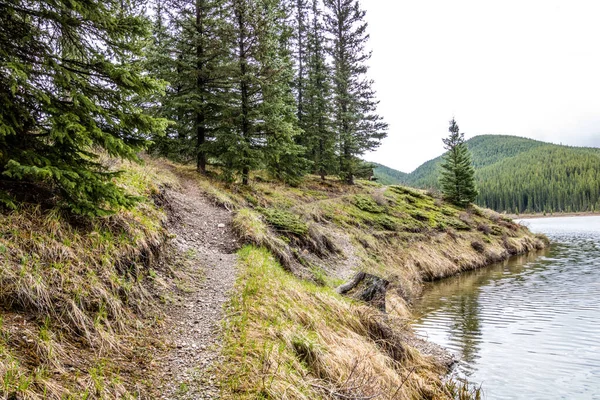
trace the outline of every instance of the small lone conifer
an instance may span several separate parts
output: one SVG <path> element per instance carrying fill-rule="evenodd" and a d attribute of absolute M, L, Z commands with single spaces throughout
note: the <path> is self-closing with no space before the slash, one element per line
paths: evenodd
<path fill-rule="evenodd" d="M 442 169 L 440 181 L 444 198 L 448 201 L 458 206 L 465 207 L 474 201 L 478 194 L 474 181 L 474 169 L 472 165 L 470 154 L 464 140 L 464 133 L 459 133 L 459 127 L 454 118 L 450 122 L 449 130 L 450 134 L 447 138 L 443 139 L 444 147 L 447 151 L 444 157 L 444 161 L 441 165 Z"/>

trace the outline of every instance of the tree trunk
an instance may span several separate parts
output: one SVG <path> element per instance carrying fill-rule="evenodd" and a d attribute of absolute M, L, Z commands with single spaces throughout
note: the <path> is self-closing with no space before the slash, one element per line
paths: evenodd
<path fill-rule="evenodd" d="M 196 0 L 196 19 L 197 41 L 196 51 L 197 63 L 197 71 L 196 89 L 200 99 L 200 104 L 196 110 L 196 119 L 195 117 L 196 126 L 197 144 L 196 142 L 197 164 L 197 170 L 202 173 L 206 173 L 206 153 L 202 146 L 205 142 L 206 138 L 206 134 L 204 108 L 203 102 L 204 98 L 203 94 L 205 90 L 205 80 L 203 74 L 203 64 L 204 50 L 202 45 L 203 25 L 202 15 L 204 3 L 204 0 Z"/>
<path fill-rule="evenodd" d="M 238 10 L 238 14 L 237 16 L 239 31 L 238 45 L 240 70 L 241 112 L 242 121 L 241 132 L 242 138 L 246 143 L 243 151 L 244 153 L 242 156 L 244 164 L 242 168 L 242 181 L 243 185 L 248 185 L 249 181 L 249 175 L 250 169 L 248 163 L 249 154 L 246 146 L 250 146 L 250 135 L 249 112 L 249 103 L 247 75 L 247 57 L 245 45 L 246 36 L 243 10 Z"/>
<path fill-rule="evenodd" d="M 389 281 L 374 275 L 363 272 L 359 272 L 354 276 L 352 280 L 338 287 L 337 292 L 365 302 L 384 312 L 386 311 L 386 303 L 385 301 L 387 289 Z"/>
<path fill-rule="evenodd" d="M 302 0 L 297 0 L 297 13 L 298 35 L 297 34 L 298 46 L 298 100 L 297 117 L 300 124 L 302 123 L 303 117 L 303 95 L 304 95 L 303 91 L 304 65 L 304 49 L 305 43 L 303 42 L 304 20 L 303 9 L 302 5 Z"/>

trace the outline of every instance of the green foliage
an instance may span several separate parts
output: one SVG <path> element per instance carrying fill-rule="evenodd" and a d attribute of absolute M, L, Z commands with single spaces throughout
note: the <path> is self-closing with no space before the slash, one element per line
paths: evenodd
<path fill-rule="evenodd" d="M 329 49 L 329 55 L 332 59 L 333 69 L 334 129 L 338 133 L 339 172 L 341 178 L 348 183 L 353 183 L 359 161 L 358 157 L 367 151 L 375 149 L 387 135 L 387 125 L 376 112 L 377 104 L 371 81 L 366 78 L 367 63 L 371 55 L 364 49 L 368 36 L 366 32 L 365 11 L 361 9 L 358 0 L 325 0 L 324 4 L 327 11 L 325 18 L 325 29 L 333 38 L 333 42 Z"/>
<path fill-rule="evenodd" d="M 471 162 L 471 157 L 469 151 L 464 142 L 464 133 L 459 133 L 459 128 L 454 119 L 450 121 L 449 134 L 448 138 L 443 140 L 447 152 L 441 165 L 441 170 L 440 183 L 444 197 L 448 201 L 458 206 L 465 207 L 474 201 L 478 193 L 475 187 L 474 178 L 474 169 Z"/>
<path fill-rule="evenodd" d="M 472 155 L 475 168 L 475 180 L 479 193 L 475 203 L 502 212 L 560 212 L 593 211 L 600 209 L 600 189 L 597 184 L 600 179 L 600 149 L 571 147 L 551 144 L 513 136 L 491 135 L 475 136 L 465 143 Z M 405 179 L 406 184 L 424 188 L 439 188 L 441 156 L 420 166 Z"/>
<path fill-rule="evenodd" d="M 113 183 L 114 173 L 99 161 L 97 149 L 103 149 L 111 156 L 137 160 L 136 152 L 144 146 L 149 133 L 158 134 L 165 129 L 165 121 L 147 116 L 137 100 L 160 91 L 160 84 L 143 72 L 144 45 L 149 33 L 149 23 L 133 3 L 113 0 L 98 2 L 65 2 L 45 1 L 31 2 L 18 0 L 0 5 L 0 68 L 3 72 L 0 77 L 0 174 L 11 180 L 44 182 L 58 189 L 62 198 L 73 211 L 88 215 L 107 214 L 122 206 L 130 206 L 134 199 Z"/>
<path fill-rule="evenodd" d="M 595 211 L 600 209 L 600 149 L 575 148 L 553 145 L 547 145 L 480 169 L 477 174 L 481 191 L 478 204 L 501 211 L 516 212 L 554 212 Z"/>
<path fill-rule="evenodd" d="M 380 213 L 385 210 L 383 206 L 378 205 L 371 196 L 365 195 L 356 195 L 353 199 L 353 204 L 361 210 L 373 213 Z"/>
<path fill-rule="evenodd" d="M 233 16 L 232 23 L 234 42 L 233 48 L 234 56 L 231 76 L 232 88 L 228 114 L 233 115 L 231 129 L 218 135 L 215 142 L 219 152 L 217 158 L 230 176 L 240 175 L 243 183 L 248 183 L 250 171 L 264 167 L 275 177 L 294 184 L 305 172 L 305 162 L 301 158 L 302 148 L 294 144 L 294 137 L 301 132 L 298 128 L 295 103 L 289 84 L 293 79 L 293 74 L 289 44 L 291 31 L 287 23 L 287 14 L 282 4 L 274 0 L 264 0 L 257 2 L 245 0 L 233 0 L 228 12 Z"/>
<path fill-rule="evenodd" d="M 303 236 L 307 234 L 308 230 L 308 226 L 298 215 L 282 209 L 273 209 L 261 208 L 259 210 L 265 217 L 269 224 L 281 232 Z"/>
<path fill-rule="evenodd" d="M 175 2 L 158 2 L 154 14 L 154 41 L 149 50 L 148 70 L 169 83 L 165 95 L 151 98 L 150 107 L 155 113 L 172 121 L 165 138 L 155 138 L 154 151 L 180 161 L 196 159 L 197 169 L 204 172 L 206 163 L 218 164 L 226 181 L 241 179 L 247 185 L 252 171 L 264 170 L 276 179 L 298 186 L 302 176 L 311 171 L 322 176 L 340 173 L 349 184 L 364 171 L 359 155 L 377 147 L 386 133 L 387 126 L 375 112 L 377 104 L 370 80 L 366 79 L 368 53 L 363 50 L 367 37 L 364 11 L 355 11 L 357 3 L 348 0 L 337 5 L 330 1 L 321 6 L 318 0 L 182 0 Z M 328 42 L 327 33 L 333 35 L 338 27 L 340 36 L 334 52 Z M 323 8 L 329 11 L 323 17 Z"/>
<path fill-rule="evenodd" d="M 407 179 L 408 174 L 388 167 L 381 164 L 376 163 L 372 163 L 374 166 L 374 175 L 378 182 L 384 185 L 394 185 L 403 183 Z"/>
<path fill-rule="evenodd" d="M 298 103 L 300 122 L 300 126 L 305 132 L 299 136 L 299 143 L 306 148 L 306 157 L 313 162 L 313 171 L 324 179 L 327 174 L 337 173 L 337 166 L 335 154 L 336 136 L 331 120 L 333 111 L 332 104 L 332 74 L 331 69 L 326 60 L 326 40 L 324 36 L 323 25 L 321 19 L 321 12 L 318 5 L 318 0 L 312 0 L 312 23 L 307 32 L 306 78 L 303 82 L 303 96 L 299 95 Z"/>
<path fill-rule="evenodd" d="M 180 161 L 194 161 L 199 171 L 205 171 L 207 159 L 215 156 L 214 140 L 218 133 L 229 128 L 228 120 L 223 116 L 227 109 L 231 84 L 228 80 L 231 58 L 228 46 L 223 45 L 232 42 L 231 27 L 225 0 L 184 0 L 170 3 L 157 2 L 154 17 L 154 44 L 149 48 L 150 58 L 148 69 L 162 79 L 169 82 L 168 89 L 164 95 L 156 99 L 154 109 L 160 115 L 174 121 L 164 138 L 158 138 L 154 146 L 156 152 Z"/>

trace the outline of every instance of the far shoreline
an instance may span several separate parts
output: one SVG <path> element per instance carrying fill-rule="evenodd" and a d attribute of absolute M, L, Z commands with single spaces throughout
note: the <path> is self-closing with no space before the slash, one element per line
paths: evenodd
<path fill-rule="evenodd" d="M 571 217 L 596 216 L 600 216 L 600 212 L 594 212 L 588 211 L 586 212 L 576 212 L 554 213 L 538 213 L 516 214 L 502 214 L 502 215 L 511 219 L 533 219 L 548 218 Z"/>

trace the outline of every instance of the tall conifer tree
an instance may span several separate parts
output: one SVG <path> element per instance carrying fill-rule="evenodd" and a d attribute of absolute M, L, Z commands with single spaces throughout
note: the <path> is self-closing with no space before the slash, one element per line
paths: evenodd
<path fill-rule="evenodd" d="M 308 51 L 308 43 L 309 21 L 310 9 L 308 0 L 292 0 L 294 3 L 293 24 L 294 30 L 293 34 L 294 54 L 296 73 L 294 81 L 294 85 L 296 93 L 297 105 L 297 114 L 300 127 L 304 129 L 303 122 L 305 111 L 305 107 L 308 103 L 306 96 Z"/>
<path fill-rule="evenodd" d="M 297 184 L 300 178 L 306 171 L 308 164 L 304 158 L 304 147 L 295 143 L 295 138 L 300 135 L 297 107 L 292 88 L 289 83 L 294 79 L 293 58 L 291 42 L 294 31 L 287 22 L 289 18 L 289 10 L 281 0 L 264 0 L 266 7 L 270 11 L 267 23 L 267 30 L 263 36 L 259 59 L 262 63 L 266 84 L 262 84 L 262 95 L 261 112 L 264 116 L 264 122 L 263 129 L 267 139 L 267 146 L 264 150 L 267 171 L 274 177 L 290 184 Z M 303 77 L 302 86 L 306 85 Z"/>
<path fill-rule="evenodd" d="M 0 3 L 0 120 L 0 173 L 5 179 L 43 181 L 58 189 L 73 210 L 79 213 L 96 215 L 109 213 L 117 207 L 131 204 L 133 200 L 112 182 L 113 173 L 98 161 L 97 149 L 104 149 L 109 155 L 137 160 L 136 151 L 145 146 L 147 134 L 164 130 L 164 121 L 147 115 L 136 100 L 148 96 L 160 88 L 156 81 L 142 72 L 144 44 L 150 32 L 150 24 L 136 7 L 136 2 L 124 0 L 88 1 L 35 1 L 15 0 Z"/>
<path fill-rule="evenodd" d="M 306 155 L 313 163 L 313 171 L 324 179 L 327 174 L 337 173 L 337 166 L 335 158 L 335 149 L 336 139 L 332 127 L 332 112 L 331 99 L 332 84 L 331 70 L 326 61 L 326 40 L 324 36 L 322 21 L 322 14 L 319 8 L 319 0 L 312 0 L 312 19 L 307 38 L 307 46 L 306 81 L 304 115 L 301 125 L 304 131 L 303 136 L 303 142 L 306 147 Z"/>
<path fill-rule="evenodd" d="M 387 125 L 376 112 L 377 102 L 372 87 L 373 81 L 365 77 L 368 71 L 367 62 L 371 56 L 370 52 L 365 52 L 365 45 L 369 37 L 365 20 L 365 11 L 361 9 L 358 0 L 323 0 L 328 12 L 325 16 L 325 28 L 333 41 L 329 51 L 333 62 L 334 88 L 334 126 L 338 136 L 339 169 L 340 177 L 352 185 L 360 155 L 379 146 L 381 141 L 387 134 Z"/>
<path fill-rule="evenodd" d="M 443 140 L 444 146 L 448 152 L 444 157 L 444 161 L 441 166 L 442 170 L 440 179 L 443 195 L 446 200 L 458 206 L 464 207 L 475 201 L 478 193 L 475 187 L 474 178 L 474 172 L 469 151 L 464 141 L 464 133 L 459 132 L 459 127 L 454 118 L 450 121 L 449 130 L 449 136 Z"/>
<path fill-rule="evenodd" d="M 231 117 L 231 128 L 216 138 L 215 144 L 219 149 L 219 157 L 226 172 L 232 179 L 235 174 L 240 175 L 244 184 L 248 184 L 251 169 L 266 168 L 276 177 L 292 182 L 304 173 L 304 166 L 301 157 L 301 148 L 294 143 L 294 136 L 298 134 L 295 102 L 290 85 L 293 79 L 293 72 L 290 55 L 289 42 L 291 33 L 287 24 L 286 9 L 280 0 L 232 0 L 233 29 L 235 40 L 235 69 L 231 77 L 235 89 L 230 99 L 228 112 Z"/>
<path fill-rule="evenodd" d="M 167 94 L 162 100 L 160 108 L 164 115 L 176 123 L 173 134 L 165 140 L 158 142 L 159 152 L 184 160 L 189 159 L 195 160 L 198 171 L 205 172 L 207 159 L 213 152 L 211 146 L 217 132 L 227 128 L 224 114 L 230 87 L 228 74 L 231 61 L 230 35 L 231 29 L 230 22 L 225 14 L 228 10 L 226 0 L 171 0 L 168 4 L 172 22 L 169 40 L 164 40 L 156 51 L 159 76 L 170 82 Z"/>

